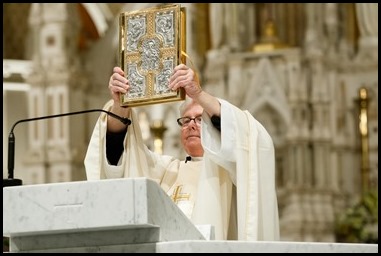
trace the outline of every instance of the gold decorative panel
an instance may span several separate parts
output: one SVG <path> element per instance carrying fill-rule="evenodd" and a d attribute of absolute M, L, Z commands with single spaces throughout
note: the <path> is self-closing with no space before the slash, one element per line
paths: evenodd
<path fill-rule="evenodd" d="M 121 104 L 124 106 L 136 106 L 183 100 L 185 99 L 185 92 L 183 88 L 173 91 L 168 88 L 169 80 L 174 68 L 182 62 L 186 63 L 182 54 L 185 50 L 185 9 L 176 3 L 175 5 L 168 5 L 136 11 L 121 13 L 119 19 L 119 43 L 120 65 L 129 81 L 130 87 L 129 91 L 125 94 L 121 94 Z"/>

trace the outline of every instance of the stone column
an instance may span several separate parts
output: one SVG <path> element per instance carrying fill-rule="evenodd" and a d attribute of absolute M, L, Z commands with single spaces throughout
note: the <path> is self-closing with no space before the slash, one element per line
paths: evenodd
<path fill-rule="evenodd" d="M 31 9 L 29 24 L 33 34 L 33 70 L 28 80 L 32 87 L 29 97 L 29 116 L 33 117 L 65 113 L 84 109 L 84 86 L 83 79 L 80 74 L 80 62 L 78 50 L 79 24 L 78 8 L 77 4 L 61 3 L 57 4 L 47 3 L 33 3 Z M 68 117 L 56 118 L 35 122 L 29 126 L 29 150 L 25 160 L 30 171 L 31 177 L 30 183 L 43 183 L 80 180 L 85 178 L 83 160 L 86 148 L 85 135 L 85 126 L 86 116 L 77 117 Z"/>

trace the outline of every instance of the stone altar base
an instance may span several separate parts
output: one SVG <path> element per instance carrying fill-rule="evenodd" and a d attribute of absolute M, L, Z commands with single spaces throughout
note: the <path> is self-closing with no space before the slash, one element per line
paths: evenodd
<path fill-rule="evenodd" d="M 146 245 L 152 243 L 154 248 L 155 242 L 183 240 L 206 240 L 200 232 L 154 181 L 144 178 L 135 178 L 133 179 L 118 179 L 94 181 L 87 181 L 32 185 L 8 187 L 3 187 L 3 236 L 10 238 L 10 252 L 38 251 L 40 250 L 63 251 L 82 248 L 93 248 L 89 250 L 98 250 L 103 247 L 107 248 L 115 246 L 130 248 L 136 248 L 136 244 L 144 243 Z"/>
<path fill-rule="evenodd" d="M 100 252 L 126 253 L 130 252 L 167 253 L 251 253 L 378 253 L 378 244 L 355 244 L 300 242 L 274 242 L 218 241 L 214 240 L 213 228 L 209 225 L 195 227 L 190 221 L 153 180 L 142 178 L 88 181 L 9 187 L 3 187 L 3 236 L 10 238 L 10 252 L 39 252 L 43 253 L 54 252 L 85 252 L 89 253 Z"/>

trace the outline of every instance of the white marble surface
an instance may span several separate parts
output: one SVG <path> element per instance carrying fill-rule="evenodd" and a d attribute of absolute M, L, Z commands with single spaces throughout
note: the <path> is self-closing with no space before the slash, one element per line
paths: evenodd
<path fill-rule="evenodd" d="M 378 244 L 357 244 L 335 243 L 302 242 L 264 242 L 260 241 L 256 242 L 236 241 L 175 241 L 173 242 L 161 242 L 157 243 L 156 250 L 157 253 L 175 253 L 179 252 L 184 253 L 378 253 Z"/>
<path fill-rule="evenodd" d="M 378 253 L 378 244 L 353 244 L 331 243 L 295 242 L 256 242 L 234 241 L 213 241 L 213 229 L 210 225 L 194 226 L 162 190 L 156 183 L 145 178 L 134 179 L 123 179 L 62 183 L 39 185 L 33 185 L 3 188 L 3 235 L 10 237 L 11 252 L 120 252 L 197 253 L 304 253 Z"/>
<path fill-rule="evenodd" d="M 52 249 L 56 247 L 89 247 L 94 246 L 112 245 L 134 243 L 185 240 L 206 240 L 200 232 L 171 200 L 155 182 L 145 178 L 135 178 L 133 179 L 119 179 L 95 181 L 86 181 L 10 187 L 3 188 L 3 236 L 10 237 L 11 250 L 16 251 L 43 249 Z M 154 230 L 159 227 L 159 232 Z M 135 232 L 138 228 L 140 232 Z"/>
<path fill-rule="evenodd" d="M 201 233 L 205 238 L 207 240 L 215 240 L 215 233 L 214 226 L 212 225 L 196 225 L 196 227 Z"/>
<path fill-rule="evenodd" d="M 234 241 L 201 241 L 190 240 L 186 241 L 163 242 L 153 243 L 130 244 L 122 245 L 94 246 L 88 246 L 63 248 L 40 250 L 32 250 L 23 252 L 44 253 L 50 253 L 54 252 L 65 253 L 93 253 L 97 252 L 104 253 L 378 253 L 378 244 L 355 244 L 333 243 L 303 242 L 256 242 Z"/>
<path fill-rule="evenodd" d="M 72 247 L 64 248 L 48 249 L 26 250 L 21 253 L 156 253 L 156 243 L 144 243 L 142 244 L 133 244 L 119 245 L 97 246 L 92 246 Z"/>

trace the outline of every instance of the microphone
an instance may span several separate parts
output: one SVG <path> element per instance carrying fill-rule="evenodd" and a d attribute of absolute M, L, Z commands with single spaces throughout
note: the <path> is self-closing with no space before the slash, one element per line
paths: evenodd
<path fill-rule="evenodd" d="M 92 109 L 88 110 L 74 112 L 71 112 L 60 114 L 44 116 L 33 118 L 19 120 L 15 123 L 13 125 L 10 132 L 8 140 L 8 179 L 3 179 L 3 187 L 12 186 L 17 186 L 22 185 L 22 179 L 14 179 L 14 158 L 15 154 L 14 150 L 15 146 L 15 137 L 13 131 L 16 125 L 23 122 L 35 121 L 37 120 L 53 118 L 74 115 L 82 114 L 92 112 L 103 112 L 119 120 L 127 126 L 131 124 L 131 120 L 127 118 L 124 118 L 113 113 L 102 109 Z"/>
<path fill-rule="evenodd" d="M 185 163 L 187 163 L 187 162 L 192 160 L 191 156 L 187 156 L 185 160 Z"/>

